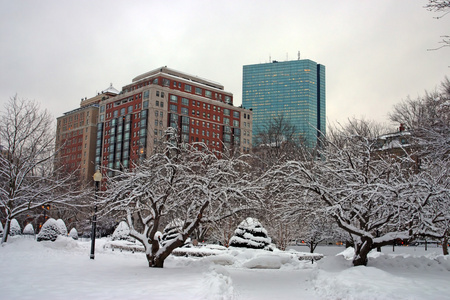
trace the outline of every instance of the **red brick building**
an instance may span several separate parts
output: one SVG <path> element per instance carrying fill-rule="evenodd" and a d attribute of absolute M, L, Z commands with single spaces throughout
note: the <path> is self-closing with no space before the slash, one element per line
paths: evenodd
<path fill-rule="evenodd" d="M 80 180 L 89 180 L 96 169 L 93 163 L 95 159 L 95 147 L 99 106 L 100 101 L 114 97 L 120 92 L 113 88 L 112 83 L 109 88 L 91 98 L 85 98 L 81 100 L 80 107 L 71 111 L 67 112 L 62 116 L 57 119 L 56 142 L 56 157 L 55 168 L 60 171 L 65 172 L 77 172 Z"/>
<path fill-rule="evenodd" d="M 178 128 L 181 141 L 189 143 L 202 142 L 210 149 L 219 153 L 229 150 L 245 153 L 251 151 L 252 129 L 252 111 L 239 107 L 233 106 L 233 94 L 224 90 L 221 84 L 181 72 L 165 67 L 161 67 L 136 77 L 117 94 L 105 91 L 97 96 L 82 101 L 85 105 L 58 118 L 58 130 L 59 140 L 56 145 L 67 144 L 62 156 L 69 169 L 79 168 L 84 171 L 84 179 L 90 179 L 98 166 L 117 169 L 130 167 L 132 162 L 151 155 L 157 145 L 163 141 L 165 132 L 168 127 Z M 84 131 L 80 128 L 81 111 L 83 113 Z M 89 128 L 85 129 L 88 110 L 89 116 Z M 64 120 L 72 115 L 71 122 Z M 78 120 L 74 119 L 78 113 Z"/>

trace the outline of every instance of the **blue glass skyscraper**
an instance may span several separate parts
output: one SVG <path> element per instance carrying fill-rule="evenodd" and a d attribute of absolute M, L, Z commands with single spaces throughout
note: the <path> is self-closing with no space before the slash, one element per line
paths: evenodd
<path fill-rule="evenodd" d="M 257 136 L 260 131 L 264 130 L 264 125 L 271 119 L 281 114 L 295 127 L 298 134 L 305 142 L 308 147 L 315 147 L 320 130 L 325 135 L 326 125 L 325 106 L 326 102 L 325 89 L 325 67 L 311 60 L 299 60 L 258 64 L 243 66 L 243 107 L 253 109 L 253 137 Z"/>

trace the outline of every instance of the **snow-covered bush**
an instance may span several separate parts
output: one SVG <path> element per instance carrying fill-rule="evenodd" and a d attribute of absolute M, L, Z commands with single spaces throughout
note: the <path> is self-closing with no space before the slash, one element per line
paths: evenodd
<path fill-rule="evenodd" d="M 161 239 L 161 245 L 163 246 L 167 244 L 170 241 L 178 237 L 178 236 L 182 230 L 183 226 L 183 222 L 179 219 L 175 219 L 166 226 L 163 231 Z M 189 237 L 185 242 L 183 246 L 191 245 L 190 244 L 191 241 Z"/>
<path fill-rule="evenodd" d="M 230 240 L 230 246 L 235 247 L 240 247 L 256 249 L 261 249 L 272 250 L 270 246 L 271 242 L 271 238 L 268 235 L 266 229 L 262 227 L 261 223 L 255 218 L 247 218 L 240 223 L 238 227 L 235 231 L 234 236 Z"/>
<path fill-rule="evenodd" d="M 64 221 L 61 219 L 59 219 L 55 222 L 58 224 L 60 235 L 67 236 L 68 234 L 67 228 Z"/>
<path fill-rule="evenodd" d="M 34 235 L 34 229 L 31 223 L 30 223 L 26 225 L 23 231 L 23 234 L 26 235 Z"/>
<path fill-rule="evenodd" d="M 69 233 L 69 237 L 73 238 L 74 240 L 78 240 L 78 233 L 76 229 L 74 228 L 72 228 Z"/>
<path fill-rule="evenodd" d="M 10 236 L 21 235 L 21 228 L 17 220 L 16 219 L 12 219 L 10 225 L 10 230 L 9 234 Z"/>
<path fill-rule="evenodd" d="M 49 218 L 43 225 L 41 229 L 41 230 L 37 236 L 37 241 L 55 241 L 60 234 L 60 227 L 56 220 L 52 218 Z"/>
<path fill-rule="evenodd" d="M 2 237 L 3 233 L 3 226 L 1 222 L 0 223 L 0 237 Z"/>
<path fill-rule="evenodd" d="M 123 221 L 121 221 L 113 233 L 112 238 L 113 241 L 118 240 L 131 240 L 130 234 L 130 230 L 128 225 L 127 222 Z"/>

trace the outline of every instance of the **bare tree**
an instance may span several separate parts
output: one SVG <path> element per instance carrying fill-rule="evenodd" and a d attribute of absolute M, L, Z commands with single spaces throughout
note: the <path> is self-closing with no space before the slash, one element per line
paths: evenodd
<path fill-rule="evenodd" d="M 410 142 L 416 150 L 418 161 L 420 161 L 420 175 L 422 178 L 422 184 L 428 184 L 448 191 L 439 199 L 433 202 L 434 211 L 429 217 L 436 221 L 439 220 L 438 224 L 445 232 L 443 236 L 443 244 L 447 245 L 450 228 L 450 213 L 448 209 L 449 202 L 449 192 L 450 182 L 449 178 L 450 162 L 449 158 L 450 154 L 450 81 L 446 77 L 439 89 L 433 92 L 425 92 L 425 95 L 414 100 L 409 98 L 395 106 L 393 112 L 389 115 L 392 121 L 405 124 L 407 128 L 411 133 Z M 431 222 L 427 227 L 436 226 L 435 222 Z M 447 248 L 443 247 L 444 254 L 448 254 Z"/>
<path fill-rule="evenodd" d="M 219 220 L 251 207 L 251 203 L 258 198 L 258 189 L 249 181 L 247 169 L 248 165 L 238 158 L 218 158 L 207 149 L 206 145 L 200 150 L 195 149 L 201 145 L 178 144 L 178 140 L 174 132 L 169 132 L 169 138 L 164 151 L 155 154 L 143 161 L 131 171 L 117 172 L 116 176 L 108 179 L 108 185 L 103 205 L 105 205 L 104 211 L 125 211 L 127 215 L 126 219 L 130 228 L 130 235 L 140 241 L 144 246 L 149 267 L 163 267 L 165 258 L 176 248 L 182 246 L 187 239 L 201 223 L 207 223 Z M 181 220 L 183 224 L 177 237 L 161 246 L 155 234 L 162 229 L 162 225 L 176 219 Z"/>
<path fill-rule="evenodd" d="M 297 155 L 299 150 L 303 147 L 303 141 L 296 131 L 296 127 L 287 119 L 285 115 L 281 114 L 274 117 L 267 122 L 261 131 L 257 134 L 256 138 L 257 142 L 253 150 L 256 156 L 263 165 L 263 168 L 267 168 L 282 161 L 292 159 Z"/>
<path fill-rule="evenodd" d="M 25 212 L 46 206 L 52 203 L 63 203 L 68 204 L 72 199 L 72 195 L 68 190 L 70 177 L 62 177 L 54 176 L 52 168 L 54 155 L 54 138 L 52 120 L 47 111 L 42 111 L 34 101 L 20 100 L 17 96 L 10 99 L 0 117 L 0 144 L 2 148 L 0 156 L 0 209 L 4 211 L 6 219 L 2 243 L 7 241 L 11 220 Z"/>
<path fill-rule="evenodd" d="M 434 18 L 438 19 L 442 18 L 450 12 L 450 1 L 448 0 L 429 0 L 428 4 L 424 6 L 426 9 L 433 12 L 437 12 L 441 13 L 441 15 Z M 448 35 L 445 35 L 441 36 L 442 40 L 440 43 L 443 44 L 439 47 L 432 49 L 428 49 L 431 50 L 437 50 L 446 47 L 450 47 L 450 36 Z"/>

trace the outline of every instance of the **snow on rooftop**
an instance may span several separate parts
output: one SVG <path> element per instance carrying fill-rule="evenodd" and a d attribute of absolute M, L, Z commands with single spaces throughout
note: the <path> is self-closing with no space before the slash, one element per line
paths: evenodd
<path fill-rule="evenodd" d="M 114 88 L 112 82 L 109 87 L 101 92 L 103 93 L 101 94 L 105 93 L 109 93 L 116 94 L 116 95 L 120 93 L 117 89 Z"/>

